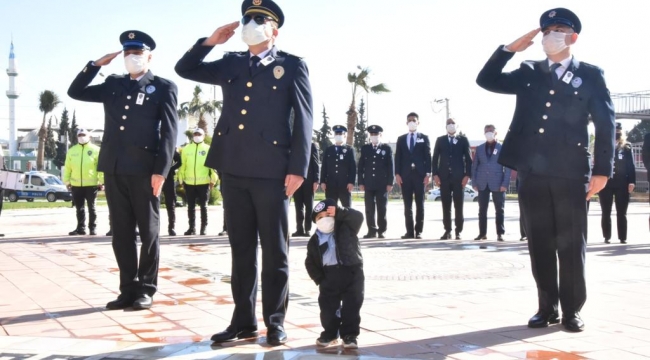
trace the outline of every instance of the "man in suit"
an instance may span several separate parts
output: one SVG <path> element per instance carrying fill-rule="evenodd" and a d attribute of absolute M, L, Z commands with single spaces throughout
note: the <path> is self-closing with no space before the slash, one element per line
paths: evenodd
<path fill-rule="evenodd" d="M 368 233 L 363 237 L 366 239 L 378 237 L 385 238 L 384 234 L 387 229 L 386 208 L 388 200 L 388 195 L 393 188 L 394 176 L 394 161 L 391 146 L 381 143 L 381 136 L 383 132 L 383 128 L 377 125 L 373 125 L 368 127 L 371 143 L 362 146 L 358 167 L 358 182 L 361 190 L 364 191 L 365 211 Z M 377 220 L 375 223 L 375 207 L 377 211 Z"/>
<path fill-rule="evenodd" d="M 503 241 L 503 234 L 505 233 L 504 222 L 504 211 L 505 197 L 510 181 L 511 170 L 497 162 L 501 151 L 501 144 L 496 141 L 496 137 L 497 133 L 494 125 L 485 125 L 484 132 L 487 141 L 477 147 L 472 164 L 472 185 L 474 189 L 479 195 L 479 236 L 474 240 L 486 240 L 487 228 L 487 213 L 490 197 L 491 196 L 494 204 L 497 235 L 497 241 Z"/>
<path fill-rule="evenodd" d="M 124 50 L 106 55 L 98 60 L 87 64 L 70 85 L 68 95 L 75 100 L 103 103 L 105 112 L 104 134 L 99 156 L 97 170 L 104 173 L 106 193 L 113 233 L 112 244 L 120 272 L 120 294 L 117 299 L 106 304 L 108 309 L 121 309 L 133 306 L 134 309 L 146 309 L 152 307 L 152 297 L 156 291 L 159 260 L 159 198 L 163 184 L 171 166 L 177 132 L 177 87 L 173 82 L 153 75 L 148 66 L 156 45 L 151 36 L 136 30 L 123 32 L 119 38 Z M 103 66 L 107 65 L 123 51 L 127 75 L 110 75 L 103 84 L 88 86 Z M 142 246 L 138 263 L 136 236 L 136 224 L 139 229 Z"/>
<path fill-rule="evenodd" d="M 221 177 L 228 233 L 232 255 L 232 281 L 231 286 L 235 307 L 229 327 L 211 337 L 215 343 L 258 336 L 255 308 L 257 295 L 257 256 L 258 234 L 262 250 L 262 300 L 264 324 L 267 328 L 267 343 L 272 346 L 284 344 L 287 340 L 284 323 L 288 302 L 288 215 L 289 199 L 303 183 L 308 171 L 313 121 L 312 93 L 306 63 L 300 58 L 277 49 L 274 45 L 286 18 L 279 6 L 272 0 L 244 0 L 241 7 L 242 40 L 248 45 L 248 51 L 226 53 L 223 58 L 212 62 L 203 62 L 204 57 L 217 45 L 223 44 L 233 36 L 240 22 L 231 23 L 216 29 L 210 37 L 199 39 L 178 62 L 175 69 L 180 76 L 189 80 L 221 86 L 224 100 L 222 113 L 214 132 L 213 139 L 205 164 L 217 170 Z"/>
<path fill-rule="evenodd" d="M 312 226 L 311 215 L 313 208 L 314 194 L 317 189 L 320 182 L 320 157 L 318 145 L 312 139 L 309 167 L 306 179 L 298 190 L 294 193 L 293 198 L 296 211 L 296 222 L 297 230 L 291 236 L 300 237 L 311 237 L 310 231 Z"/>
<path fill-rule="evenodd" d="M 465 187 L 471 176 L 472 166 L 472 162 L 468 138 L 461 136 L 456 136 L 457 129 L 455 120 L 451 118 L 446 121 L 447 134 L 438 138 L 434 147 L 432 163 L 432 171 L 435 183 L 440 189 L 443 211 L 443 223 L 445 231 L 440 240 L 451 239 L 451 211 L 452 197 L 455 211 L 455 239 L 460 241 L 464 223 L 463 211 Z"/>
<path fill-rule="evenodd" d="M 517 95 L 515 113 L 502 147 L 499 163 L 517 171 L 520 178 L 520 200 L 524 211 L 526 232 L 534 277 L 538 288 L 538 311 L 528 322 L 529 327 L 536 328 L 559 322 L 558 299 L 561 304 L 563 326 L 570 331 L 583 331 L 584 325 L 579 313 L 586 300 L 585 267 L 587 228 L 587 201 L 604 187 L 613 170 L 615 119 L 614 110 L 601 68 L 576 60 L 571 54 L 571 47 L 577 40 L 582 27 L 579 18 L 568 9 L 554 8 L 543 13 L 539 21 L 540 26 L 506 46 L 499 46 L 478 75 L 477 84 L 492 92 Z M 516 53 L 527 49 L 540 31 L 544 35 L 541 42 L 547 58 L 540 61 L 524 61 L 519 68 L 511 72 L 503 72 L 503 68 Z M 590 169 L 589 138 L 588 127 L 590 114 L 595 128 L 595 144 L 593 170 Z M 559 288 L 558 283 L 558 259 L 559 263 Z"/>
<path fill-rule="evenodd" d="M 346 144 L 343 144 L 347 132 L 347 128 L 341 125 L 333 126 L 335 144 L 327 148 L 323 155 L 323 159 L 321 175 L 321 188 L 325 191 L 326 197 L 336 201 L 340 201 L 343 207 L 351 207 L 351 193 L 353 189 L 356 178 L 356 168 L 354 148 Z"/>
<path fill-rule="evenodd" d="M 402 195 L 404 203 L 404 210 L 406 230 L 406 234 L 402 236 L 402 239 L 421 239 L 421 234 L 423 230 L 424 212 L 424 198 L 425 190 L 429 183 L 431 174 L 431 150 L 429 137 L 417 131 L 419 123 L 419 115 L 413 112 L 408 114 L 406 123 L 410 132 L 401 136 L 397 139 L 395 157 L 395 181 L 402 189 Z M 414 224 L 413 215 L 412 207 L 415 196 L 416 211 L 415 222 Z"/>

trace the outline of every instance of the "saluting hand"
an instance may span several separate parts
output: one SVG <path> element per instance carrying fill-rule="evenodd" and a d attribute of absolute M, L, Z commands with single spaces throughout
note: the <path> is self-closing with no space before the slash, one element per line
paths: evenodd
<path fill-rule="evenodd" d="M 93 63 L 97 66 L 104 66 L 110 64 L 111 61 L 121 53 L 123 52 L 121 50 L 114 53 L 110 53 L 105 55 Z"/>
<path fill-rule="evenodd" d="M 303 183 L 304 179 L 302 176 L 289 174 L 285 178 L 286 195 L 287 197 L 291 197 L 301 185 Z"/>
<path fill-rule="evenodd" d="M 513 52 L 521 52 L 525 50 L 533 44 L 533 38 L 541 31 L 541 27 L 531 31 L 516 40 L 512 43 L 506 46 L 507 49 Z"/>
<path fill-rule="evenodd" d="M 208 46 L 213 46 L 223 44 L 229 40 L 235 33 L 234 30 L 239 27 L 240 22 L 238 21 L 231 23 L 220 27 L 215 30 L 212 35 L 203 42 L 203 45 Z"/>
<path fill-rule="evenodd" d="M 588 202 L 592 197 L 592 196 L 600 192 L 605 186 L 607 184 L 608 178 L 607 176 L 597 175 L 595 175 L 591 177 L 591 178 L 586 199 Z"/>
<path fill-rule="evenodd" d="M 157 197 L 160 196 L 165 179 L 165 177 L 161 175 L 157 174 L 153 174 L 151 180 L 151 185 L 153 189 L 153 195 Z"/>

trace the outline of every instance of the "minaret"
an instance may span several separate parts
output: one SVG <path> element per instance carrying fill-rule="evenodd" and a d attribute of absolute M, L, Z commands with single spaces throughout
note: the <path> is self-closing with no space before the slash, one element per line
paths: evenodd
<path fill-rule="evenodd" d="M 11 44 L 9 58 L 9 66 L 6 71 L 9 78 L 9 90 L 5 93 L 9 99 L 9 152 L 11 156 L 17 156 L 17 140 L 16 125 L 15 100 L 20 96 L 15 86 L 15 78 L 18 74 L 15 61 L 14 46 L 12 40 Z"/>

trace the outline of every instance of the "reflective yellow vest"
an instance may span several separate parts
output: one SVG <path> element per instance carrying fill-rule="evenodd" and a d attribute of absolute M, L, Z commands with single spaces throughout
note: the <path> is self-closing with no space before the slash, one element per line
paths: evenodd
<path fill-rule="evenodd" d="M 217 180 L 216 171 L 205 166 L 205 162 L 207 155 L 210 146 L 203 142 L 199 144 L 193 143 L 189 144 L 182 149 L 181 158 L 182 164 L 177 174 L 178 180 L 181 184 L 184 183 L 188 185 L 196 185 L 215 184 Z"/>
<path fill-rule="evenodd" d="M 104 178 L 103 173 L 97 171 L 97 167 L 100 149 L 98 146 L 89 143 L 84 145 L 79 144 L 75 145 L 68 150 L 66 157 L 64 174 L 63 175 L 63 183 L 71 185 L 75 187 L 83 187 L 96 186 L 104 183 Z"/>

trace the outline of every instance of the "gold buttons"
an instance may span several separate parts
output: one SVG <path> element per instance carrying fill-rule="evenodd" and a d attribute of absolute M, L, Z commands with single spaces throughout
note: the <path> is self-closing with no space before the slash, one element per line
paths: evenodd
<path fill-rule="evenodd" d="M 120 130 L 123 131 L 125 129 L 124 126 L 120 126 Z"/>
<path fill-rule="evenodd" d="M 244 125 L 242 124 L 241 124 L 237 127 L 241 130 L 243 130 L 244 129 Z"/>
<path fill-rule="evenodd" d="M 252 82 L 247 82 L 246 86 L 250 88 L 253 86 Z"/>
<path fill-rule="evenodd" d="M 131 98 L 130 94 L 129 96 L 128 94 L 127 99 L 130 100 Z"/>
<path fill-rule="evenodd" d="M 218 132 L 218 135 L 221 136 L 221 132 Z"/>
<path fill-rule="evenodd" d="M 552 95 L 556 94 L 555 93 L 555 91 L 554 90 L 550 90 L 549 94 L 550 93 Z"/>
<path fill-rule="evenodd" d="M 548 118 L 548 116 L 547 115 L 543 115 L 542 119 L 543 117 L 543 120 L 547 120 Z"/>
<path fill-rule="evenodd" d="M 277 88 L 277 86 L 273 86 L 273 90 L 276 90 Z"/>
<path fill-rule="evenodd" d="M 550 101 L 549 103 L 548 101 L 546 104 L 546 107 L 550 107 L 551 105 Z"/>
<path fill-rule="evenodd" d="M 248 114 L 247 113 L 247 111 L 248 110 L 245 109 L 241 110 L 241 114 L 244 115 Z"/>
<path fill-rule="evenodd" d="M 574 94 L 577 95 L 578 95 L 578 91 L 575 91 Z"/>
<path fill-rule="evenodd" d="M 250 99 L 250 97 L 249 96 L 245 96 L 244 99 L 245 101 L 249 101 Z"/>
<path fill-rule="evenodd" d="M 273 141 L 273 144 L 276 145 L 277 145 L 277 141 Z"/>
<path fill-rule="evenodd" d="M 577 146 L 581 146 L 581 143 L 578 143 Z"/>
<path fill-rule="evenodd" d="M 228 80 L 228 83 L 231 83 L 232 80 Z"/>
<path fill-rule="evenodd" d="M 540 134 L 543 134 L 545 132 L 544 128 L 540 128 L 539 131 Z"/>
<path fill-rule="evenodd" d="M 127 118 L 126 114 L 125 116 L 124 114 L 122 117 L 123 120 L 126 120 Z"/>

